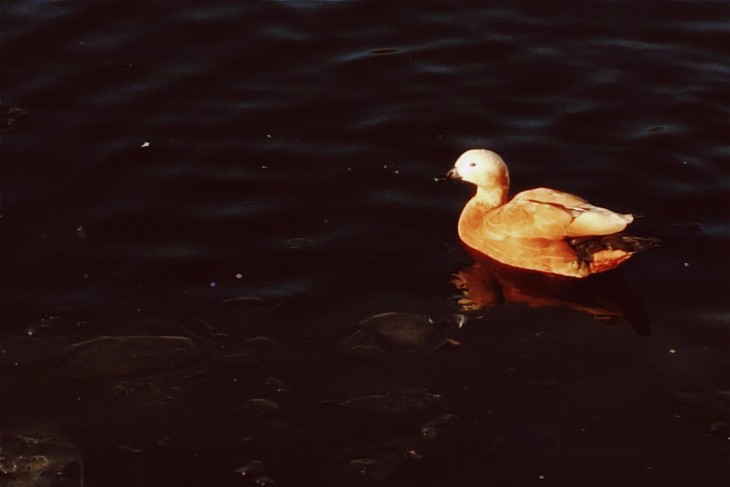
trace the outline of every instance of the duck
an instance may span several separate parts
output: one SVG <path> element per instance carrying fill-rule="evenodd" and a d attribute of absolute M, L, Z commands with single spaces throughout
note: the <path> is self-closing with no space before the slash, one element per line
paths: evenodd
<path fill-rule="evenodd" d="M 542 187 L 521 191 L 509 199 L 510 178 L 507 166 L 501 156 L 489 149 L 469 149 L 461 155 L 443 179 L 464 181 L 476 185 L 476 194 L 465 204 L 458 221 L 458 236 L 466 252 L 477 260 L 485 257 L 508 266 L 546 274 L 576 278 L 583 278 L 616 268 L 637 253 L 659 244 L 658 239 L 628 236 L 622 233 L 634 220 L 634 215 L 619 213 L 590 203 L 581 197 L 554 189 Z"/>

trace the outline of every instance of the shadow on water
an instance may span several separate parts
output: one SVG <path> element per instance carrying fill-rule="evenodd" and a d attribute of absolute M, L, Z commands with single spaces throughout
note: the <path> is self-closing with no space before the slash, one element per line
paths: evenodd
<path fill-rule="evenodd" d="M 647 336 L 651 335 L 651 320 L 642 302 L 634 293 L 620 270 L 615 270 L 581 279 L 564 278 L 511 268 L 494 261 L 483 260 L 477 262 L 455 274 L 452 283 L 464 293 L 459 300 L 459 305 L 466 311 L 473 311 L 496 306 L 505 303 L 524 303 L 531 307 L 565 307 L 590 315 L 598 322 L 605 325 L 615 325 L 624 320 L 640 335 Z"/>

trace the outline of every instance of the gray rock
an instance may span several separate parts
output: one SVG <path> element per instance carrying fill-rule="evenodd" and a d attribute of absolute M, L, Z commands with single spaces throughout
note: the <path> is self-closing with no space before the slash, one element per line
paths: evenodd
<path fill-rule="evenodd" d="M 74 487 L 81 487 L 83 483 L 83 465 L 79 451 L 74 445 L 60 438 L 50 437 L 40 437 L 28 435 L 18 435 L 14 437 L 7 437 L 0 440 L 0 480 L 3 486 L 12 487 L 51 487 L 55 486 Z"/>
<path fill-rule="evenodd" d="M 380 346 L 386 349 L 409 349 L 431 347 L 443 340 L 446 330 L 437 326 L 426 316 L 412 313 L 396 312 L 388 312 L 369 317 L 359 323 L 360 329 L 348 337 L 344 343 L 347 348 Z"/>
<path fill-rule="evenodd" d="M 75 344 L 66 348 L 59 373 L 67 377 L 83 379 L 91 379 L 121 376 L 137 376 L 165 369 L 173 369 L 188 363 L 199 355 L 198 347 L 189 338 L 177 336 L 104 336 Z"/>
<path fill-rule="evenodd" d="M 348 463 L 354 472 L 362 481 L 371 482 L 379 482 L 388 478 L 397 468 L 401 464 L 402 459 L 395 455 L 390 453 L 385 453 L 372 457 L 353 459 Z"/>
<path fill-rule="evenodd" d="M 279 410 L 279 406 L 276 402 L 263 398 L 253 398 L 246 401 L 243 406 L 243 411 L 245 415 L 250 417 L 252 416 L 257 417 L 266 416 L 277 413 Z"/>
<path fill-rule="evenodd" d="M 426 391 L 416 390 L 408 390 L 406 391 L 392 392 L 376 395 L 363 396 L 349 399 L 340 403 L 340 406 L 365 412 L 389 415 L 404 415 L 428 411 L 441 402 L 441 396 Z"/>

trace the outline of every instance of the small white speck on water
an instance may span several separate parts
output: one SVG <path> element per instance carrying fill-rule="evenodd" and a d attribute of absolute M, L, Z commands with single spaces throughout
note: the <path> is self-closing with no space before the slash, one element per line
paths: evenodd
<path fill-rule="evenodd" d="M 261 165 L 260 168 L 266 170 L 264 169 L 268 169 L 268 166 L 266 165 Z"/>
<path fill-rule="evenodd" d="M 545 476 L 544 475 L 540 475 L 537 477 L 541 480 L 544 480 L 545 478 Z"/>
<path fill-rule="evenodd" d="M 241 273 L 237 273 L 235 276 L 237 279 L 241 279 L 243 277 Z"/>
<path fill-rule="evenodd" d="M 217 285 L 217 284 L 214 280 L 213 282 L 209 282 L 211 283 L 209 284 L 211 288 L 215 288 Z"/>
<path fill-rule="evenodd" d="M 686 161 L 682 161 L 683 166 L 684 165 L 687 165 L 689 163 Z"/>
<path fill-rule="evenodd" d="M 273 138 L 272 137 L 272 134 L 266 134 L 266 138 L 269 139 Z"/>
<path fill-rule="evenodd" d="M 670 348 L 669 351 L 670 354 L 674 354 L 676 353 L 676 349 L 672 348 Z"/>
<path fill-rule="evenodd" d="M 684 262 L 683 265 L 684 267 L 688 267 L 691 265 L 687 262 Z"/>
<path fill-rule="evenodd" d="M 146 141 L 144 141 L 141 145 L 140 147 L 142 148 L 146 148 L 150 146 L 150 142 Z"/>
<path fill-rule="evenodd" d="M 329 219 L 327 218 L 325 218 L 324 221 L 324 223 L 329 223 Z"/>

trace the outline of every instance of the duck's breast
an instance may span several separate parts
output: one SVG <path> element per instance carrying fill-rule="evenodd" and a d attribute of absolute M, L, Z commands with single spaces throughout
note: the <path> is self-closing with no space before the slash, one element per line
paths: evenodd
<path fill-rule="evenodd" d="M 498 261 L 512 266 L 559 274 L 576 275 L 581 265 L 572 247 L 564 241 L 564 233 L 571 220 L 570 214 L 555 207 L 532 203 L 528 200 L 514 201 L 494 209 L 486 209 L 476 201 L 469 202 L 465 207 L 459 222 L 459 236 L 466 246 Z"/>

